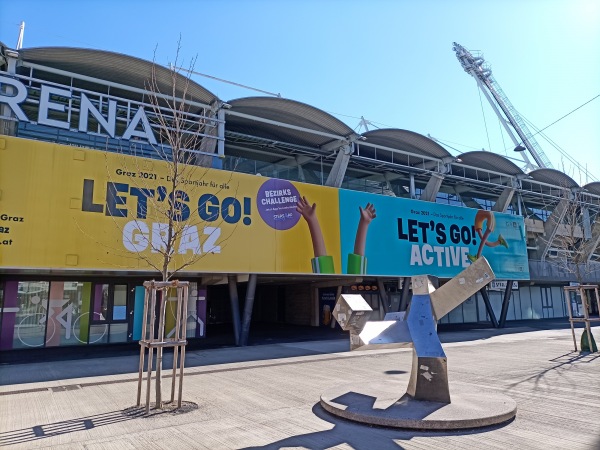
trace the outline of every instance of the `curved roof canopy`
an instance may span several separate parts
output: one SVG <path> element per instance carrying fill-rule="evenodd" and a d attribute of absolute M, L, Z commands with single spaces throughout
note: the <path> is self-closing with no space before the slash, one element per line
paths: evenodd
<path fill-rule="evenodd" d="M 489 182 L 496 184 L 508 185 L 510 178 L 525 174 L 518 166 L 507 159 L 494 153 L 483 151 L 474 151 L 461 154 L 452 166 L 452 175 L 458 176 L 474 180 Z"/>
<path fill-rule="evenodd" d="M 516 176 L 519 175 L 524 175 L 524 173 L 516 164 L 504 157 L 491 152 L 481 151 L 474 151 L 462 154 L 458 157 L 464 165 L 472 166 L 508 175 Z"/>
<path fill-rule="evenodd" d="M 434 141 L 420 134 L 408 130 L 388 128 L 389 129 L 378 129 L 365 132 L 361 135 L 367 140 L 359 142 L 358 150 L 355 155 L 361 157 L 370 158 L 380 161 L 404 165 L 405 166 L 422 166 L 432 160 L 440 160 L 446 157 L 452 157 L 446 150 Z M 399 150 L 399 152 L 395 152 L 389 149 Z"/>
<path fill-rule="evenodd" d="M 560 197 L 564 194 L 560 193 L 565 189 L 569 189 L 579 187 L 579 185 L 571 178 L 562 172 L 555 169 L 543 168 L 532 171 L 528 173 L 529 178 L 521 180 L 523 188 L 531 191 Z M 544 183 L 540 184 L 534 182 Z"/>
<path fill-rule="evenodd" d="M 572 178 L 560 171 L 554 169 L 544 168 L 532 171 L 528 174 L 531 178 L 542 183 L 550 184 L 562 188 L 574 188 L 579 186 Z"/>
<path fill-rule="evenodd" d="M 351 128 L 333 116 L 312 106 L 292 100 L 274 97 L 245 97 L 226 102 L 232 107 L 227 110 L 226 131 L 239 133 L 276 141 L 280 141 L 292 144 L 313 147 L 319 147 L 336 140 L 336 136 L 345 138 L 349 138 L 356 134 Z M 237 113 L 257 117 L 259 121 L 235 114 Z M 297 127 L 315 131 L 315 133 L 292 128 Z M 291 127 L 282 126 L 281 124 L 290 125 Z"/>
<path fill-rule="evenodd" d="M 402 129 L 389 128 L 387 129 L 378 129 L 369 131 L 362 134 L 367 140 L 365 141 L 369 144 L 379 145 L 404 151 L 431 158 L 441 159 L 445 157 L 451 157 L 452 155 L 440 145 L 431 139 L 418 133 Z"/>
<path fill-rule="evenodd" d="M 159 64 L 149 61 L 118 53 L 101 50 L 64 47 L 38 47 L 18 50 L 19 58 L 23 61 L 115 83 L 121 84 L 139 89 L 147 88 L 154 68 L 156 72 L 156 79 L 159 91 L 166 95 L 171 95 L 173 83 L 171 70 Z M 212 93 L 190 79 L 187 91 L 187 100 L 210 105 L 219 99 Z M 177 96 L 181 98 L 187 79 L 184 71 L 177 75 Z"/>
<path fill-rule="evenodd" d="M 583 186 L 584 189 L 591 193 L 595 195 L 600 195 L 600 182 L 592 182 Z"/>

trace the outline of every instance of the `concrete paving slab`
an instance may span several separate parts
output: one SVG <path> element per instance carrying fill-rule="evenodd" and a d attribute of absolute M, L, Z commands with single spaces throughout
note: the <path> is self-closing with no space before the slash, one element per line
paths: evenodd
<path fill-rule="evenodd" d="M 573 353 L 570 329 L 511 332 L 507 329 L 501 332 L 460 331 L 463 340 L 443 344 L 447 355 L 450 390 L 457 383 L 466 385 L 484 398 L 490 393 L 503 394 L 517 401 L 518 415 L 507 424 L 451 432 L 407 430 L 368 426 L 331 415 L 320 406 L 319 399 L 323 392 L 342 383 L 362 383 L 383 378 L 395 379 L 402 384 L 411 368 L 411 350 L 339 351 L 338 344 L 332 343 L 333 353 L 327 353 L 328 346 L 315 343 L 274 344 L 237 349 L 194 350 L 185 372 L 183 399 L 199 407 L 184 414 L 165 414 L 147 418 L 126 414 L 135 404 L 137 389 L 137 354 L 130 357 L 88 359 L 74 364 L 69 361 L 0 365 L 0 448 L 30 449 L 34 448 L 153 449 L 171 448 L 215 450 L 249 448 L 278 449 L 286 447 L 320 449 L 439 449 L 600 449 L 599 425 L 600 421 L 600 354 Z M 163 397 L 170 396 L 170 379 L 165 377 Z M 101 368 L 102 375 L 93 375 L 93 367 Z"/>

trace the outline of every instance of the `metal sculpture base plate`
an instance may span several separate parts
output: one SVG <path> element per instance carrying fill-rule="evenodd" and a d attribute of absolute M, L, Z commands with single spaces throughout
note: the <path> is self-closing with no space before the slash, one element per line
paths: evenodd
<path fill-rule="evenodd" d="M 474 392 L 473 387 L 453 382 L 451 393 L 452 403 L 444 403 L 416 400 L 406 394 L 400 395 L 406 388 L 406 380 L 383 380 L 379 382 L 352 383 L 329 389 L 321 395 L 320 403 L 323 408 L 330 413 L 346 419 L 367 424 L 398 428 L 424 430 L 451 430 L 476 428 L 499 424 L 510 420 L 515 417 L 517 408 L 515 401 L 504 395 L 493 392 Z"/>

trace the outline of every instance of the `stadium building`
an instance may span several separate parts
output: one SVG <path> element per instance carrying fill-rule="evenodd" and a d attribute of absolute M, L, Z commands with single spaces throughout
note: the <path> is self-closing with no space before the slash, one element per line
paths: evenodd
<path fill-rule="evenodd" d="M 186 76 L 151 62 L 113 52 L 76 48 L 48 47 L 13 50 L 0 45 L 0 350 L 133 342 L 140 338 L 145 280 L 161 279 L 161 257 L 169 231 L 164 214 L 165 204 L 180 233 L 173 250 L 169 276 L 192 283 L 188 314 L 188 339 L 202 338 L 216 328 L 231 330 L 231 343 L 243 344 L 253 326 L 263 325 L 332 327 L 331 310 L 340 292 L 362 293 L 380 319 L 385 312 L 405 310 L 410 300 L 410 275 L 429 274 L 444 282 L 482 255 L 489 260 L 498 280 L 441 319 L 440 323 L 490 323 L 503 327 L 506 321 L 568 317 L 563 287 L 573 282 L 600 283 L 600 181 L 581 186 L 557 169 L 523 170 L 512 161 L 491 152 L 477 151 L 454 156 L 431 138 L 404 129 L 375 129 L 361 134 L 317 107 L 270 95 L 222 100 Z M 177 137 L 186 162 L 184 173 L 173 183 L 173 136 Z"/>

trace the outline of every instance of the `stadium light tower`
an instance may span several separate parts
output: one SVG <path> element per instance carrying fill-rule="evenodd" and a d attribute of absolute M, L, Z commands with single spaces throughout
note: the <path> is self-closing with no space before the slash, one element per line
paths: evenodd
<path fill-rule="evenodd" d="M 452 46 L 457 58 L 465 71 L 475 78 L 476 82 L 495 112 L 513 142 L 516 151 L 522 155 L 526 165 L 525 170 L 531 170 L 538 168 L 553 168 L 550 162 L 518 113 L 493 77 L 491 70 L 482 56 L 476 56 L 455 41 Z M 530 160 L 525 150 L 534 158 L 535 166 Z"/>

